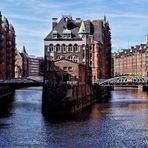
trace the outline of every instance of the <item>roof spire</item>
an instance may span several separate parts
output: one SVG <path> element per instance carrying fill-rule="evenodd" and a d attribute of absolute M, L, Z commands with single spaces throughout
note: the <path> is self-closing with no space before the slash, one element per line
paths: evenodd
<path fill-rule="evenodd" d="M 28 55 L 26 51 L 24 44 L 23 47 L 22 53 L 26 54 L 27 55 Z"/>
<path fill-rule="evenodd" d="M 88 34 L 87 29 L 86 31 L 86 27 L 83 20 L 80 27 L 80 28 L 78 32 L 80 34 Z"/>
<path fill-rule="evenodd" d="M 104 15 L 104 21 L 106 21 L 106 15 Z"/>

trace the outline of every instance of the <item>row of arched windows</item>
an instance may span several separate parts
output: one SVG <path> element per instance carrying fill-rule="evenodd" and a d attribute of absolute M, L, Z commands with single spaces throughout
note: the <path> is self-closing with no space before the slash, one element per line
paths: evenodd
<path fill-rule="evenodd" d="M 79 57 L 75 55 L 70 55 L 67 59 L 74 62 L 78 63 L 79 61 Z M 56 57 L 56 60 L 62 59 L 66 58 L 62 55 L 60 55 Z"/>
<path fill-rule="evenodd" d="M 80 51 L 80 47 L 76 44 L 72 45 L 73 44 L 69 44 L 67 47 L 65 44 L 59 45 L 61 44 L 57 44 L 55 47 L 52 43 L 51 45 L 50 43 L 48 52 L 79 52 Z"/>
<path fill-rule="evenodd" d="M 72 56 L 72 55 L 68 57 L 69 60 L 77 63 L 79 62 L 79 60 L 78 56 Z"/>

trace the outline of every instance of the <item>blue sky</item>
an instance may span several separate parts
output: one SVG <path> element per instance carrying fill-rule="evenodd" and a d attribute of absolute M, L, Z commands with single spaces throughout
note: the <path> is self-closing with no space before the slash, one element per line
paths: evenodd
<path fill-rule="evenodd" d="M 148 0 L 4 0 L 0 2 L 0 10 L 4 16 L 8 18 L 9 22 L 14 26 L 16 32 L 16 36 L 17 48 L 21 51 L 24 44 L 27 51 L 30 55 L 43 56 L 44 44 L 43 40 L 48 33 L 50 32 L 51 28 L 51 20 L 54 16 L 60 19 L 62 15 L 72 15 L 73 18 L 80 17 L 83 19 L 102 19 L 105 14 L 109 20 L 112 36 L 112 47 L 113 51 L 117 51 L 119 49 L 138 44 L 146 42 L 146 36 L 148 33 Z"/>

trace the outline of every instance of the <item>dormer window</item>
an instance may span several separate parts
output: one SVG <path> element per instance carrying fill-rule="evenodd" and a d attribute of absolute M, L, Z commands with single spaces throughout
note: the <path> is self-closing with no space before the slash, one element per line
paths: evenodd
<path fill-rule="evenodd" d="M 54 30 L 52 34 L 52 38 L 55 39 L 57 38 L 57 34 L 58 34 L 56 30 Z"/>
<path fill-rule="evenodd" d="M 63 31 L 63 37 L 64 39 L 68 39 L 71 38 L 71 30 L 66 29 L 64 30 Z"/>

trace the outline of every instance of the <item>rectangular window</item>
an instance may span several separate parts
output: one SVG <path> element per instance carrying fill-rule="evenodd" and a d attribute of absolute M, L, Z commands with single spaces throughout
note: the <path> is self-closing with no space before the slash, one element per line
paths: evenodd
<path fill-rule="evenodd" d="M 57 34 L 53 34 L 53 37 L 54 39 L 57 38 Z"/>

